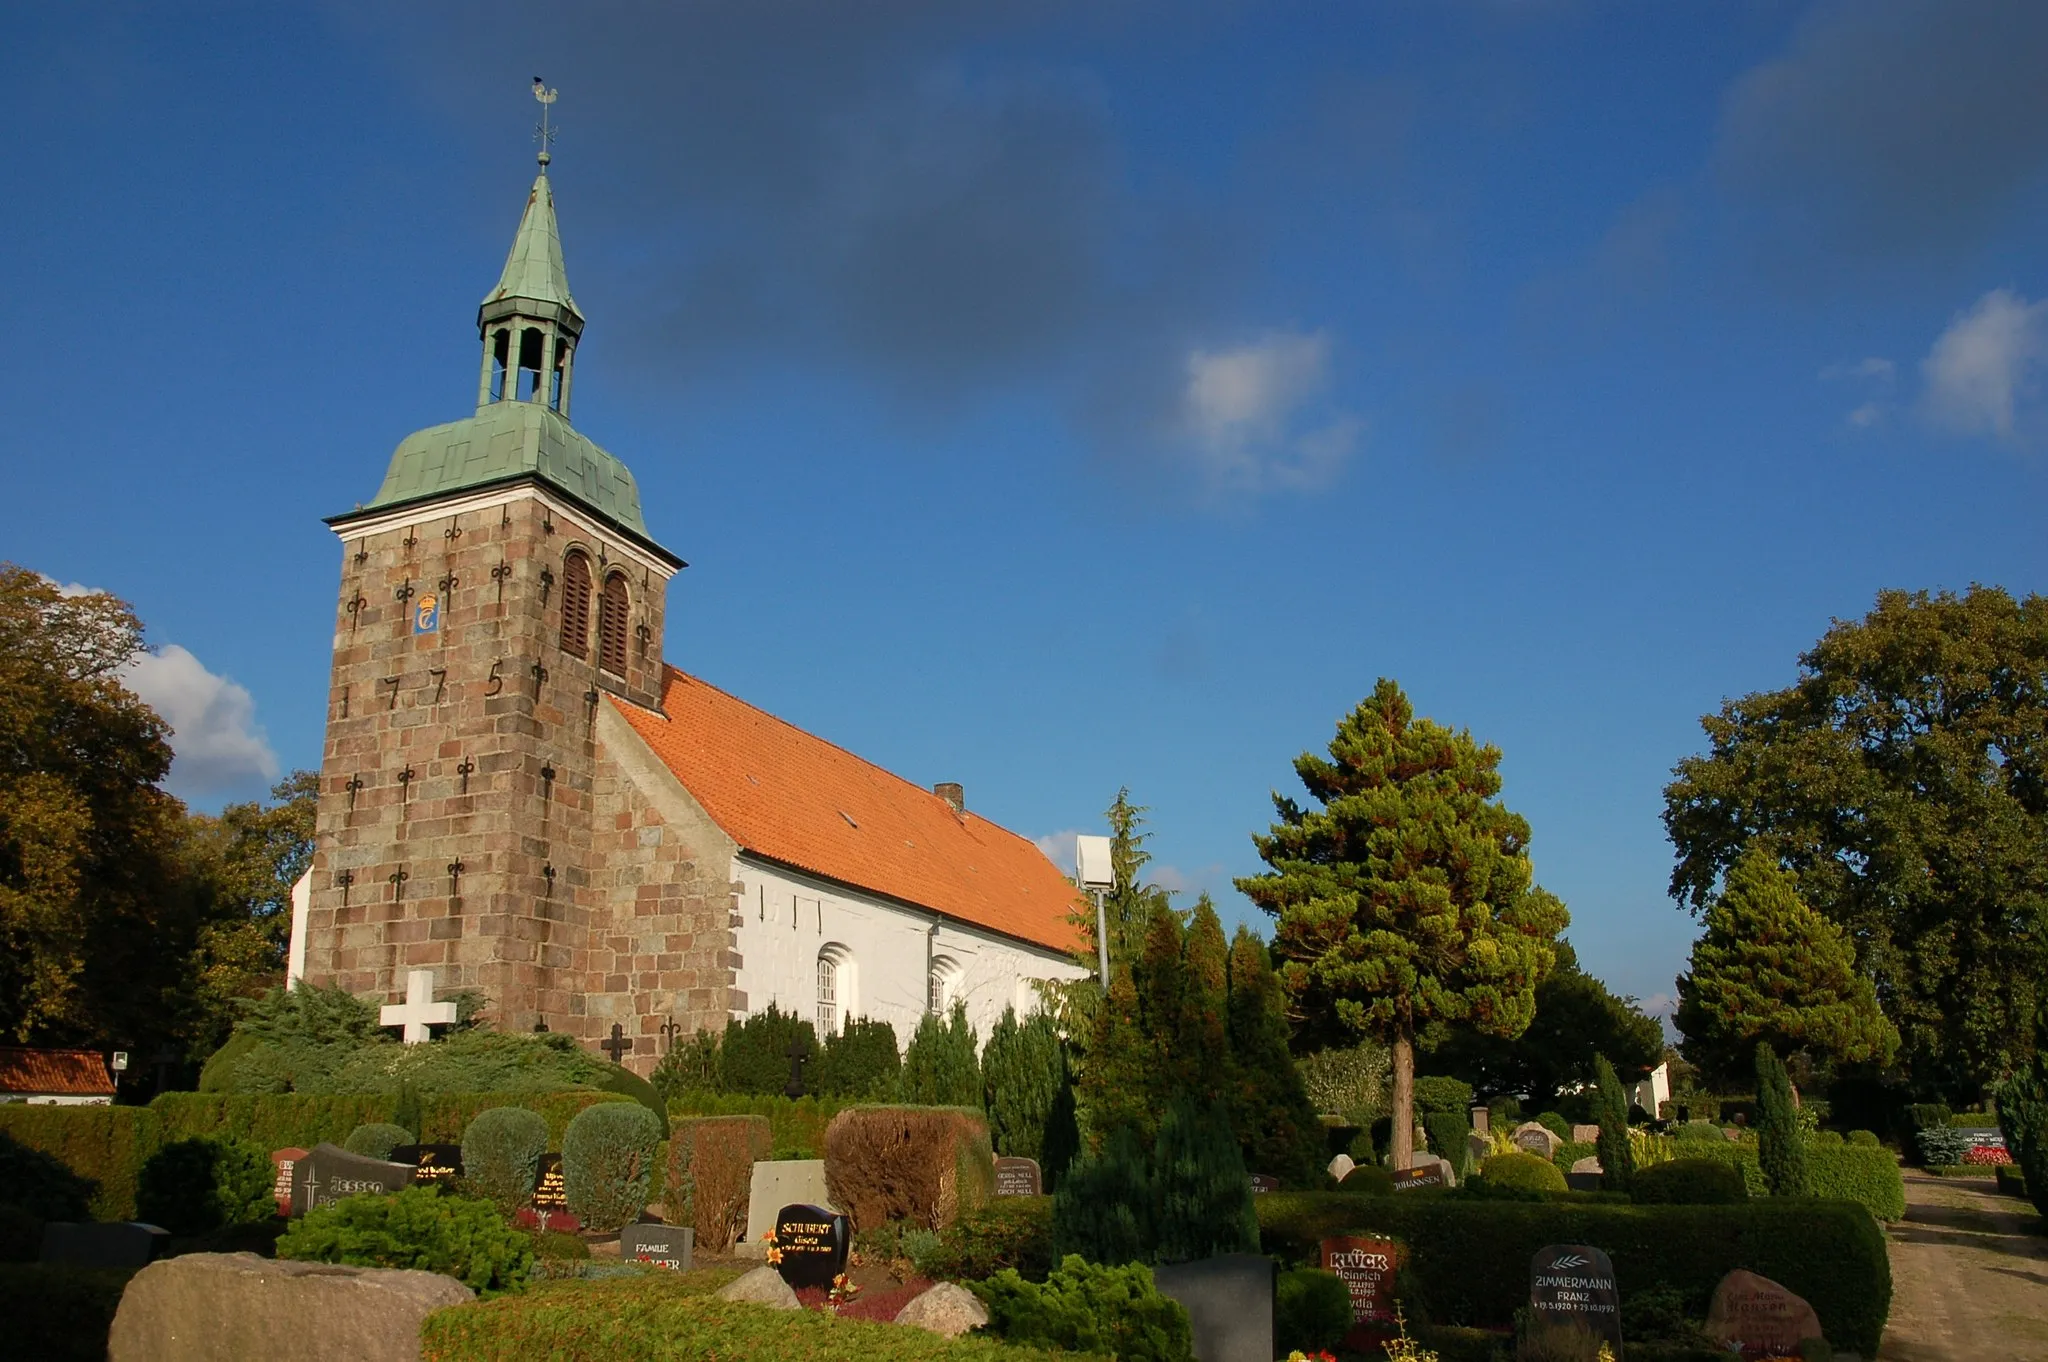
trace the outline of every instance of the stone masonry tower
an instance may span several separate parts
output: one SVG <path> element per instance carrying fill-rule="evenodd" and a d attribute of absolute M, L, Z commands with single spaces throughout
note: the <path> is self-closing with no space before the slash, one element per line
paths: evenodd
<path fill-rule="evenodd" d="M 576 431 L 569 420 L 577 348 L 585 322 L 568 289 L 544 147 L 503 275 L 480 306 L 481 368 L 474 416 L 414 433 L 398 445 L 374 499 L 328 521 L 343 543 L 307 937 L 306 980 L 395 998 L 409 969 L 432 968 L 438 989 L 475 988 L 486 994 L 499 1029 L 547 1027 L 593 1041 L 604 1029 L 582 1004 L 592 971 L 606 968 L 593 953 L 592 922 L 605 894 L 592 853 L 599 709 L 606 691 L 647 708 L 660 705 L 665 589 L 682 562 L 647 535 L 634 479 L 621 462 Z"/>

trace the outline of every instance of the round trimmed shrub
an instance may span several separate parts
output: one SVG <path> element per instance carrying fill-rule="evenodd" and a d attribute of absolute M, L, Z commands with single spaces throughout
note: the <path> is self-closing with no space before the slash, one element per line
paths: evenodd
<path fill-rule="evenodd" d="M 1339 1185 L 1342 1190 L 1370 1194 L 1391 1194 L 1393 1185 L 1393 1175 L 1391 1170 L 1376 1165 L 1362 1164 L 1355 1167 Z"/>
<path fill-rule="evenodd" d="M 1043 1284 L 1028 1282 L 1012 1269 L 968 1286 L 989 1310 L 988 1331 L 1010 1343 L 1113 1355 L 1125 1362 L 1192 1362 L 1192 1331 L 1186 1308 L 1158 1290 L 1150 1268 L 1140 1262 L 1108 1267 L 1068 1254 Z"/>
<path fill-rule="evenodd" d="M 1540 1192 L 1563 1192 L 1568 1188 L 1563 1174 L 1552 1162 L 1524 1151 L 1491 1155 L 1482 1163 L 1480 1173 L 1490 1188 Z"/>
<path fill-rule="evenodd" d="M 1866 1129 L 1860 1129 L 1849 1132 L 1846 1140 L 1851 1146 L 1874 1147 L 1881 1147 L 1881 1141 L 1875 1133 Z"/>
<path fill-rule="evenodd" d="M 1299 1268 L 1279 1273 L 1275 1285 L 1274 1308 L 1275 1346 L 1282 1351 L 1335 1351 L 1352 1325 L 1352 1310 L 1348 1286 L 1336 1274 L 1319 1269 Z"/>
<path fill-rule="evenodd" d="M 1696 1141 L 1726 1143 L 1726 1139 L 1720 1128 L 1708 1121 L 1694 1120 L 1674 1125 L 1669 1132 L 1672 1138 L 1677 1141 Z"/>
<path fill-rule="evenodd" d="M 1537 1123 L 1543 1126 L 1564 1141 L 1571 1142 L 1573 1134 L 1571 1123 L 1561 1114 L 1553 1109 L 1541 1113 L 1534 1118 Z"/>
<path fill-rule="evenodd" d="M 361 1124 L 350 1131 L 342 1145 L 348 1152 L 373 1159 L 388 1160 L 394 1148 L 417 1142 L 411 1132 L 396 1124 L 380 1122 Z"/>
<path fill-rule="evenodd" d="M 1742 1174 L 1728 1162 L 1719 1159 L 1691 1157 L 1677 1159 L 1639 1169 L 1630 1187 L 1633 1200 L 1639 1204 L 1672 1204 L 1705 1205 L 1733 1204 L 1746 1200 L 1747 1192 Z"/>
<path fill-rule="evenodd" d="M 1814 1147 L 1828 1147 L 1841 1146 L 1845 1143 L 1843 1136 L 1839 1131 L 1823 1130 L 1814 1133 L 1810 1140 Z"/>
<path fill-rule="evenodd" d="M 138 1172 L 136 1198 L 137 1218 L 180 1235 L 200 1235 L 269 1219 L 276 1213 L 274 1165 L 259 1146 L 232 1138 L 200 1137 L 166 1143 L 150 1155 Z"/>
<path fill-rule="evenodd" d="M 636 1218 L 647 1204 L 661 1127 L 651 1111 L 637 1103 L 609 1102 L 588 1107 L 570 1122 L 563 1139 L 562 1170 L 569 1210 L 589 1229 L 610 1233 Z"/>
<path fill-rule="evenodd" d="M 548 1132 L 546 1120 L 537 1113 L 521 1107 L 493 1107 L 477 1113 L 462 1135 L 463 1174 L 471 1187 L 509 1215 L 529 1200 L 537 1183 L 539 1163 L 547 1148 Z"/>

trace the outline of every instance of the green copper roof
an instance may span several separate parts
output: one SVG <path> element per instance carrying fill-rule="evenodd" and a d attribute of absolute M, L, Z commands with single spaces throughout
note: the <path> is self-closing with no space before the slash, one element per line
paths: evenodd
<path fill-rule="evenodd" d="M 582 317 L 569 291 L 549 178 L 544 172 L 537 176 L 498 285 L 482 300 L 484 309 L 516 299 L 558 305 L 581 322 Z"/>
<path fill-rule="evenodd" d="M 421 430 L 407 437 L 396 449 L 378 494 L 363 510 L 405 503 L 528 475 L 560 489 L 642 538 L 647 538 L 636 483 L 624 463 L 574 430 L 566 419 L 539 402 L 496 401 L 479 408 L 472 418 Z"/>

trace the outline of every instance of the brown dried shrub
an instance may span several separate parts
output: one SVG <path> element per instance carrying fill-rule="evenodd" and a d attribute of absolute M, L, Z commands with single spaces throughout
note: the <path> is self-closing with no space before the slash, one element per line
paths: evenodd
<path fill-rule="evenodd" d="M 962 1212 L 985 1204 L 993 1194 L 993 1164 L 987 1120 L 981 1112 L 963 1107 L 865 1106 L 845 1109 L 832 1119 L 825 1132 L 826 1179 L 833 1203 L 848 1214 L 856 1232 L 900 1218 L 938 1231 L 955 1222 Z"/>
<path fill-rule="evenodd" d="M 767 1158 L 772 1149 L 772 1130 L 767 1117 L 755 1115 L 673 1117 L 665 1197 L 669 1221 L 694 1225 L 697 1248 L 708 1253 L 725 1253 L 745 1228 L 754 1162 Z"/>

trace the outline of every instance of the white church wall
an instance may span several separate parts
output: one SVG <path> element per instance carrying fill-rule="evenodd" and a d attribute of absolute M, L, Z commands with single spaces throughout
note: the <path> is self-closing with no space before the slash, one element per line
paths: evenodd
<path fill-rule="evenodd" d="M 732 878 L 745 886 L 736 946 L 742 960 L 735 986 L 746 997 L 745 1014 L 763 1011 L 770 1003 L 818 1023 L 819 1006 L 818 960 L 824 955 L 835 961 L 835 1021 L 861 1016 L 890 1022 L 901 1046 L 907 1044 L 926 1008 L 929 958 L 945 978 L 945 1006 L 959 998 L 983 1041 L 1008 1005 L 1023 1015 L 1039 1007 L 1032 980 L 1079 978 L 1087 973 L 1063 954 L 942 918 L 933 934 L 934 915 L 739 854 L 734 859 Z"/>

